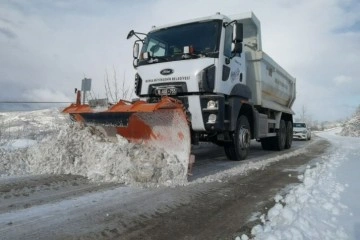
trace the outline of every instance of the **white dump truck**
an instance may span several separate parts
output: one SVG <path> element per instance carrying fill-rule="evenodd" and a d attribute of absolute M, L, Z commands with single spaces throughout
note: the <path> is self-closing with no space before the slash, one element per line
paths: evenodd
<path fill-rule="evenodd" d="M 128 37 L 135 35 L 139 37 L 134 46 L 134 65 L 137 70 L 135 81 L 135 92 L 139 97 L 146 98 L 148 102 L 157 102 L 162 95 L 169 95 L 180 100 L 185 105 L 191 124 L 192 144 L 201 141 L 208 141 L 224 146 L 226 155 L 230 160 L 243 160 L 247 155 L 251 139 L 260 140 L 264 149 L 280 150 L 291 147 L 292 141 L 292 125 L 294 113 L 291 109 L 295 99 L 295 79 L 262 50 L 260 21 L 250 12 L 230 17 L 219 14 L 211 16 L 153 28 L 143 40 L 137 33 L 131 31 Z M 141 52 L 138 51 L 139 41 L 142 45 Z"/>
<path fill-rule="evenodd" d="M 119 134 L 134 142 L 148 143 L 156 147 L 162 147 L 168 151 L 175 148 L 175 152 L 184 156 L 190 156 L 190 143 L 197 144 L 201 141 L 211 142 L 224 147 L 226 156 L 232 160 L 244 160 L 248 155 L 251 139 L 255 139 L 261 142 L 263 149 L 272 150 L 280 150 L 291 147 L 293 135 L 293 112 L 291 108 L 295 99 L 295 79 L 262 50 L 260 21 L 250 12 L 230 17 L 218 13 L 214 15 L 153 28 L 148 34 L 130 31 L 127 38 L 135 37 L 133 57 L 133 64 L 137 71 L 135 78 L 135 92 L 140 100 L 130 103 L 122 101 L 103 112 L 97 112 L 79 103 L 66 109 L 75 120 L 114 126 Z"/>

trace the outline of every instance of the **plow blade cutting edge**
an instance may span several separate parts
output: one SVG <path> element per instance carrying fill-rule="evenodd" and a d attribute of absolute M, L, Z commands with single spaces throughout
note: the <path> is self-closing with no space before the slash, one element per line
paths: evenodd
<path fill-rule="evenodd" d="M 64 113 L 69 113 L 73 120 L 84 123 L 87 125 L 91 125 L 104 128 L 107 135 L 114 135 L 115 132 L 134 143 L 144 144 L 150 147 L 154 147 L 158 149 L 162 149 L 166 152 L 172 155 L 176 155 L 180 159 L 187 165 L 189 160 L 191 148 L 190 131 L 188 120 L 182 104 L 177 100 L 167 97 L 163 97 L 161 101 L 157 103 L 149 103 L 142 101 L 138 101 L 134 103 L 130 104 L 124 101 L 119 102 L 108 109 L 103 111 L 97 111 L 91 108 L 86 104 L 72 104 L 63 110 Z"/>

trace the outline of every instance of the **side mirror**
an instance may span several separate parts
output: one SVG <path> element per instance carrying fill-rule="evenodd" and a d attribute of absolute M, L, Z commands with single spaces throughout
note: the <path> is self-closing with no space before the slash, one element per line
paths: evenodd
<path fill-rule="evenodd" d="M 130 39 L 134 34 L 135 36 L 135 34 L 134 30 L 132 30 L 128 33 L 127 38 L 128 39 Z"/>
<path fill-rule="evenodd" d="M 133 50 L 133 55 L 134 59 L 137 59 L 139 55 L 139 43 L 134 43 Z"/>
<path fill-rule="evenodd" d="M 236 43 L 232 43 L 231 49 L 233 53 L 242 53 L 242 42 L 234 42 Z"/>
<path fill-rule="evenodd" d="M 239 42 L 243 42 L 243 24 L 241 23 L 235 23 L 234 25 L 234 29 L 233 40 L 235 43 Z"/>
<path fill-rule="evenodd" d="M 138 59 L 134 59 L 133 62 L 133 67 L 136 69 L 138 65 Z"/>
<path fill-rule="evenodd" d="M 231 50 L 233 53 L 242 53 L 242 49 L 243 45 L 242 46 L 243 38 L 243 24 L 241 23 L 237 23 L 237 21 L 234 25 L 233 39 L 232 43 Z"/>

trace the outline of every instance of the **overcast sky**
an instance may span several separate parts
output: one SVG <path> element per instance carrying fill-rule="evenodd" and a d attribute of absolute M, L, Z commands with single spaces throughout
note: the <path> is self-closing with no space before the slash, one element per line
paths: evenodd
<path fill-rule="evenodd" d="M 193 18 L 211 15 L 217 12 L 227 15 L 250 11 L 254 12 L 261 22 L 263 50 L 267 53 L 297 79 L 297 98 L 293 108 L 299 118 L 303 106 L 311 119 L 320 121 L 341 119 L 351 115 L 360 102 L 360 0 L 277 0 L 273 1 L 263 0 L 254 1 L 230 0 L 225 1 L 213 0 L 155 0 L 151 1 L 99 0 L 0 0 L 0 100 L 61 101 L 70 101 L 74 99 L 73 91 L 75 87 L 80 87 L 82 78 L 88 77 L 93 79 L 93 90 L 100 97 L 104 97 L 104 77 L 107 71 L 111 79 L 115 68 L 118 79 L 127 79 L 128 84 L 133 87 L 134 70 L 132 66 L 132 40 L 126 40 L 127 33 L 132 29 L 142 32 L 150 31 L 152 25 L 160 25 Z M 0 105 L 0 111 L 5 105 Z"/>

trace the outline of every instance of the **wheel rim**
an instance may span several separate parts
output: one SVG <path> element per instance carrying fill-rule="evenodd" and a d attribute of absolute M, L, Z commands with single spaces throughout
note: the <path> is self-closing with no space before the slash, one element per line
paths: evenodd
<path fill-rule="evenodd" d="M 246 128 L 244 128 L 243 125 L 240 129 L 239 134 L 239 144 L 241 149 L 245 149 L 249 148 L 250 144 L 250 131 Z"/>

